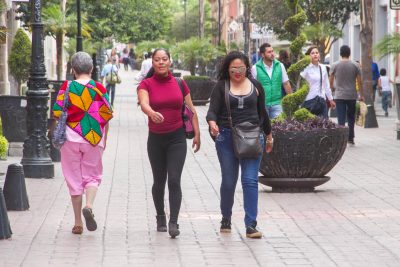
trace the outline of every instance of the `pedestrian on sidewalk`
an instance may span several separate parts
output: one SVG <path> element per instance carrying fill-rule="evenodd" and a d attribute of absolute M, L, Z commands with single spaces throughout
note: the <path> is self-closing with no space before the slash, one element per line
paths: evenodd
<path fill-rule="evenodd" d="M 177 81 L 170 72 L 171 58 L 169 52 L 164 49 L 156 49 L 152 56 L 152 67 L 147 76 L 139 85 L 137 90 L 140 105 L 142 110 L 148 117 L 149 134 L 147 144 L 147 150 L 153 174 L 153 182 L 152 191 L 153 199 L 157 214 L 156 218 L 157 224 L 157 231 L 164 232 L 168 230 L 171 237 L 174 238 L 180 234 L 178 220 L 182 197 L 181 184 L 181 176 L 187 152 L 186 136 L 183 128 L 182 109 L 184 101 L 194 113 L 193 120 L 194 134 L 195 132 L 192 147 L 196 153 L 200 148 L 200 136 L 198 118 L 190 96 L 189 88 L 182 79 L 184 97 Z M 167 180 L 168 182 L 170 213 L 170 217 L 167 230 L 166 220 L 166 216 L 164 208 L 164 199 L 165 187 Z"/>
<path fill-rule="evenodd" d="M 105 85 L 107 92 L 108 95 L 111 99 L 111 104 L 113 107 L 114 103 L 115 95 L 116 84 L 114 83 L 108 83 L 106 79 L 106 78 L 109 73 L 114 73 L 112 74 L 118 75 L 118 68 L 116 64 L 116 59 L 110 58 L 108 58 L 106 65 L 105 64 L 101 73 L 101 80 Z"/>
<path fill-rule="evenodd" d="M 70 83 L 64 82 L 58 93 L 57 100 L 54 106 L 54 117 L 58 119 L 61 114 L 65 93 L 69 85 L 67 116 L 66 137 L 66 141 L 61 149 L 61 165 L 63 174 L 70 193 L 74 214 L 75 221 L 72 230 L 72 234 L 82 234 L 83 230 L 81 211 L 85 219 L 86 226 L 89 231 L 94 231 L 98 228 L 93 213 L 93 203 L 99 186 L 101 182 L 103 172 L 102 157 L 107 141 L 108 123 L 112 116 L 112 111 L 106 90 L 101 84 L 91 79 L 91 74 L 93 67 L 93 61 L 89 54 L 83 52 L 79 52 L 72 56 L 72 70 L 76 79 Z M 86 195 L 85 205 L 82 210 L 82 194 Z"/>
<path fill-rule="evenodd" d="M 346 120 L 346 115 L 349 129 L 348 144 L 353 145 L 355 144 L 354 139 L 355 136 L 354 129 L 356 106 L 357 97 L 360 101 L 364 101 L 364 99 L 361 81 L 361 71 L 359 65 L 350 59 L 350 55 L 351 51 L 349 46 L 343 45 L 340 49 L 341 60 L 333 63 L 332 68 L 330 70 L 330 86 L 335 93 L 335 100 L 338 117 L 338 124 L 344 127 Z M 356 88 L 356 81 L 359 85 L 359 90 L 358 95 Z"/>
<path fill-rule="evenodd" d="M 214 89 L 211 96 L 209 109 L 206 118 L 210 128 L 210 133 L 215 139 L 215 144 L 221 169 L 222 178 L 220 190 L 221 197 L 220 204 L 222 218 L 220 232 L 231 232 L 231 223 L 232 209 L 234 202 L 234 196 L 240 165 L 241 171 L 241 180 L 243 192 L 245 216 L 244 220 L 246 228 L 246 236 L 250 238 L 262 238 L 262 233 L 257 229 L 258 197 L 258 172 L 262 155 L 254 159 L 238 159 L 235 155 L 233 148 L 232 135 L 227 107 L 225 103 L 225 83 L 229 81 L 229 103 L 231 111 L 233 125 L 245 122 L 260 125 L 266 137 L 261 134 L 260 141 L 266 152 L 271 152 L 273 143 L 270 120 L 265 108 L 265 94 L 262 85 L 251 76 L 249 60 L 242 52 L 233 51 L 226 56 L 222 64 L 218 78 L 219 80 Z"/>
<path fill-rule="evenodd" d="M 124 65 L 124 70 L 127 71 L 128 71 L 129 67 L 129 53 L 127 48 L 124 48 L 121 56 L 122 62 Z"/>
<path fill-rule="evenodd" d="M 318 111 L 313 110 L 313 114 L 328 119 L 328 107 L 326 101 L 327 98 L 332 109 L 336 107 L 332 94 L 330 87 L 329 79 L 327 70 L 325 66 L 319 63 L 320 58 L 320 54 L 318 49 L 316 46 L 312 46 L 307 50 L 306 55 L 309 55 L 311 58 L 311 63 L 300 73 L 301 77 L 305 79 L 309 86 L 309 91 L 304 102 L 303 106 L 312 110 L 313 102 L 316 101 L 317 97 L 323 98 L 323 108 Z"/>
<path fill-rule="evenodd" d="M 388 110 L 389 106 L 391 109 L 392 105 L 392 93 L 391 84 L 394 84 L 394 81 L 390 79 L 386 76 L 387 72 L 385 68 L 380 69 L 380 76 L 378 79 L 378 83 L 379 93 L 382 97 L 382 107 L 385 113 L 385 117 L 388 117 Z"/>
<path fill-rule="evenodd" d="M 133 48 L 131 48 L 129 52 L 129 64 L 131 68 L 132 71 L 135 70 L 136 62 L 136 55 Z"/>
<path fill-rule="evenodd" d="M 144 55 L 144 59 L 141 65 L 141 68 L 139 73 L 137 77 L 136 76 L 136 80 L 140 82 L 141 81 L 146 78 L 147 75 L 149 71 L 152 67 L 152 57 L 153 53 L 151 52 L 149 52 Z"/>

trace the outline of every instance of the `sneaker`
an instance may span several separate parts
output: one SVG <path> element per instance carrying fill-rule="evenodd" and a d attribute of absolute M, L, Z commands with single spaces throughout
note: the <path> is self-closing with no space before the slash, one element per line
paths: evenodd
<path fill-rule="evenodd" d="M 225 218 L 223 217 L 221 221 L 221 225 L 220 230 L 221 233 L 231 233 L 231 220 L 227 218 Z"/>
<path fill-rule="evenodd" d="M 355 145 L 355 144 L 354 140 L 348 140 L 348 144 L 351 145 Z"/>
<path fill-rule="evenodd" d="M 251 225 L 246 227 L 246 237 L 251 238 L 260 238 L 262 237 L 262 233 L 256 228 L 257 222 L 255 222 Z"/>

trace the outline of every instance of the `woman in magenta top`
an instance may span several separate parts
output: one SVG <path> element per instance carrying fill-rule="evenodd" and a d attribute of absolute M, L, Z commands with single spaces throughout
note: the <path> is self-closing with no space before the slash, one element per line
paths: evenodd
<path fill-rule="evenodd" d="M 184 97 L 176 79 L 172 75 L 169 69 L 171 64 L 170 55 L 165 49 L 156 49 L 152 56 L 152 68 L 147 75 L 146 79 L 141 82 L 138 87 L 138 96 L 140 105 L 142 110 L 148 117 L 149 134 L 147 145 L 148 154 L 153 174 L 153 182 L 152 193 L 157 215 L 157 231 L 162 232 L 167 232 L 166 217 L 164 206 L 164 199 L 165 185 L 168 179 L 170 214 L 168 226 L 169 235 L 173 238 L 179 235 L 178 217 L 181 204 L 182 195 L 180 182 L 187 149 L 185 132 L 183 128 L 182 107 L 184 101 L 194 113 L 193 120 L 193 125 L 195 134 L 192 146 L 196 153 L 200 147 L 200 135 L 197 115 L 191 100 L 189 89 L 184 81 L 182 82 Z"/>

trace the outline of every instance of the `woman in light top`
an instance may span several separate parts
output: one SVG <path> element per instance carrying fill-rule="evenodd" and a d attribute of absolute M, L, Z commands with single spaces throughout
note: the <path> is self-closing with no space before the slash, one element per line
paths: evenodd
<path fill-rule="evenodd" d="M 320 58 L 320 54 L 318 48 L 313 46 L 307 50 L 306 55 L 309 55 L 311 58 L 311 63 L 299 74 L 309 83 L 309 92 L 305 100 L 305 104 L 308 101 L 312 101 L 317 95 L 325 99 L 328 99 L 331 108 L 334 109 L 336 105 L 333 99 L 332 92 L 330 86 L 328 74 L 327 70 L 325 66 L 319 63 Z M 328 108 L 326 104 L 325 104 L 324 109 L 320 113 L 315 115 L 323 117 L 328 119 Z"/>

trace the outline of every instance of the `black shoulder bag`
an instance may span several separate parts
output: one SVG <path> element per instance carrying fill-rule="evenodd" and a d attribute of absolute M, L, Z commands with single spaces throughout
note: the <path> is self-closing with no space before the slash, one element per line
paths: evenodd
<path fill-rule="evenodd" d="M 234 127 L 232 121 L 232 116 L 230 107 L 229 94 L 229 81 L 225 81 L 225 101 L 228 113 L 229 123 L 231 128 L 233 145 L 235 156 L 240 159 L 246 159 L 257 158 L 263 153 L 263 149 L 260 140 L 261 129 L 259 125 L 253 124 L 249 122 L 244 122 L 237 124 Z"/>
<path fill-rule="evenodd" d="M 318 95 L 312 99 L 309 100 L 304 102 L 302 106 L 303 107 L 307 109 L 312 113 L 315 115 L 319 116 L 319 115 L 323 114 L 326 103 L 326 100 L 322 97 L 319 95 Z M 322 92 L 322 70 L 320 65 L 319 64 L 320 78 L 320 86 L 319 91 L 321 95 Z"/>

